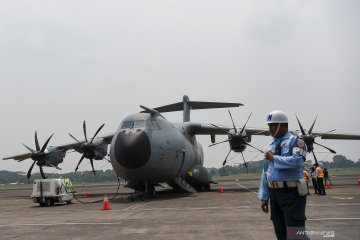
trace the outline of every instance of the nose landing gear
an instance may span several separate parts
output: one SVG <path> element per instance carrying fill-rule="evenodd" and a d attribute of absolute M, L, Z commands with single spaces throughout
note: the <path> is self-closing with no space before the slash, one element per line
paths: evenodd
<path fill-rule="evenodd" d="M 128 194 L 130 195 L 126 198 L 129 199 L 131 201 L 136 201 L 134 200 L 139 199 L 143 201 L 146 199 L 151 199 L 155 197 L 156 193 L 154 185 L 150 184 L 149 182 L 145 182 L 141 187 L 135 188 L 135 189 L 134 193 Z"/>

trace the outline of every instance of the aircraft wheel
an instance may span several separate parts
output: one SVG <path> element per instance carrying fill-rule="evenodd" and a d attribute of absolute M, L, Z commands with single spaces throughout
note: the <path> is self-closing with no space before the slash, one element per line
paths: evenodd
<path fill-rule="evenodd" d="M 39 206 L 42 207 L 46 207 L 50 205 L 50 199 L 46 198 L 40 198 L 39 202 Z"/>
<path fill-rule="evenodd" d="M 49 198 L 45 198 L 44 206 L 48 207 L 49 205 L 50 207 L 50 199 Z"/>

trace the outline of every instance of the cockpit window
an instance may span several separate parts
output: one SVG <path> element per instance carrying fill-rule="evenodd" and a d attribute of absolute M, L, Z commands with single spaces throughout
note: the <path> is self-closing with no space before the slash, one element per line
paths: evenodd
<path fill-rule="evenodd" d="M 124 121 L 121 126 L 121 130 L 122 129 L 132 128 L 134 123 L 134 121 Z"/>
<path fill-rule="evenodd" d="M 135 122 L 134 120 L 133 128 L 141 128 L 145 127 L 145 120 L 136 120 Z"/>
<path fill-rule="evenodd" d="M 124 121 L 121 126 L 120 129 L 125 129 L 140 128 L 144 128 L 145 126 L 145 120 L 137 120 L 135 121 Z"/>

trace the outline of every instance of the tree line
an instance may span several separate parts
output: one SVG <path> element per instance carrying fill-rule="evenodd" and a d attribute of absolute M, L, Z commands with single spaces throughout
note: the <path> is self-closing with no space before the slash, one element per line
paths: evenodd
<path fill-rule="evenodd" d="M 117 176 L 113 170 L 98 170 L 95 175 L 90 171 L 79 172 L 75 172 L 60 174 L 54 173 L 47 176 L 50 178 L 55 178 L 66 177 L 70 179 L 74 183 L 82 183 L 105 182 L 117 182 Z M 245 173 L 262 173 L 262 161 L 253 161 L 248 163 L 247 168 L 242 164 L 234 165 L 230 166 L 230 164 L 220 168 L 208 168 L 208 170 L 212 176 L 225 176 L 238 174 Z M 31 183 L 35 179 L 41 178 L 40 173 L 34 173 L 31 177 L 30 182 L 26 177 L 26 173 L 22 172 L 0 171 L 0 184 L 6 184 L 18 182 L 19 183 Z M 336 155 L 333 157 L 333 161 L 320 161 L 320 163 L 323 167 L 327 167 L 328 169 L 335 168 L 360 168 L 360 159 L 356 162 L 349 159 L 342 155 Z M 311 166 L 312 162 L 306 161 L 306 167 Z"/>

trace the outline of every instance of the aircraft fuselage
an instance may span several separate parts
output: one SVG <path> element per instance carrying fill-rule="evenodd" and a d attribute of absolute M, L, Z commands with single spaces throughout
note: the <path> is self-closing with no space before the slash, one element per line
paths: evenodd
<path fill-rule="evenodd" d="M 124 119 L 120 125 L 112 140 L 110 148 L 110 156 L 113 167 L 118 176 L 128 181 L 143 182 L 149 181 L 153 183 L 160 182 L 166 182 L 178 176 L 185 177 L 189 170 L 195 165 L 203 165 L 203 151 L 202 147 L 196 140 L 195 136 L 189 136 L 185 123 L 172 123 L 163 118 L 161 115 L 152 115 L 149 113 L 139 113 L 128 116 Z"/>

